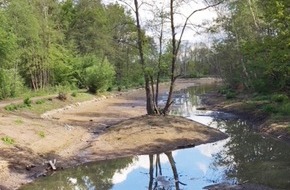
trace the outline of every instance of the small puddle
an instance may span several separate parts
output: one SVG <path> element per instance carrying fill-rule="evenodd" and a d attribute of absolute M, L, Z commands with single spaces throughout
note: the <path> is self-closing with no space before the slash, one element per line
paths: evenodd
<path fill-rule="evenodd" d="M 26 190 L 35 189 L 56 190 L 54 189 L 75 190 L 105 190 L 110 189 L 115 190 L 144 189 L 155 190 L 164 189 L 169 190 L 174 189 L 193 190 L 199 190 L 206 186 L 219 183 L 237 184 L 246 182 L 264 185 L 275 188 L 286 189 L 290 189 L 290 155 L 289 146 L 278 141 L 255 134 L 251 129 L 251 125 L 244 121 L 237 118 L 230 114 L 218 112 L 199 110 L 202 106 L 198 95 L 206 92 L 213 87 L 203 86 L 198 87 L 193 87 L 179 92 L 174 95 L 175 104 L 171 114 L 180 115 L 221 130 L 228 134 L 229 138 L 218 142 L 200 145 L 193 148 L 172 151 L 165 154 L 145 155 L 119 159 L 89 163 L 62 171 L 58 172 L 51 176 L 39 179 L 31 184 L 26 185 L 20 188 Z"/>

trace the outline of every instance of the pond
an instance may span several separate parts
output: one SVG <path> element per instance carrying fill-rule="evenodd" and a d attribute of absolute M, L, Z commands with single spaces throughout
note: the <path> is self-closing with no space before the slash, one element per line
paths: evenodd
<path fill-rule="evenodd" d="M 153 190 L 169 189 L 198 190 L 206 186 L 218 183 L 238 184 L 247 182 L 264 185 L 277 189 L 290 189 L 290 147 L 284 143 L 256 134 L 252 130 L 252 125 L 230 114 L 219 112 L 198 110 L 202 105 L 199 95 L 205 93 L 213 87 L 199 86 L 180 91 L 174 95 L 174 105 L 171 114 L 180 115 L 221 130 L 228 134 L 229 138 L 218 142 L 200 145 L 193 148 L 179 150 L 175 150 L 166 153 L 151 155 L 144 155 L 126 158 L 89 163 L 62 171 L 58 172 L 51 176 L 38 179 L 33 183 L 20 188 L 25 190 L 34 189 L 42 189 L 49 190 L 62 189 L 67 190 L 71 189 L 78 190 L 86 189 L 91 190 L 105 190 L 109 189 L 116 190 L 144 190 L 148 189 Z M 159 103 L 162 104 L 167 94 L 163 94 Z"/>

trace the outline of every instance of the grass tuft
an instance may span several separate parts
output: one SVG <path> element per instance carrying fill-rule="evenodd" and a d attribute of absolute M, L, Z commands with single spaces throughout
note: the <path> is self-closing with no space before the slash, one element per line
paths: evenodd
<path fill-rule="evenodd" d="M 2 137 L 1 140 L 6 144 L 11 145 L 15 143 L 15 140 L 12 138 L 8 136 L 4 136 L 6 137 Z"/>

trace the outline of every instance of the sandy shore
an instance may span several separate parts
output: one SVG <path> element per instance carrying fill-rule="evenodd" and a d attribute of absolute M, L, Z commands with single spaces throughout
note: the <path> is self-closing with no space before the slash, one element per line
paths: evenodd
<path fill-rule="evenodd" d="M 145 105 L 145 94 L 143 89 L 135 89 L 128 92 L 116 93 L 89 101 L 67 106 L 64 109 L 52 110 L 40 116 L 36 116 L 19 112 L 7 112 L 2 109 L 0 113 L 0 138 L 10 137 L 15 141 L 11 144 L 0 141 L 0 189 L 16 189 L 23 184 L 27 183 L 46 172 L 47 164 L 49 160 L 57 160 L 56 167 L 66 167 L 86 161 L 106 159 L 153 152 L 160 152 L 192 144 L 198 145 L 198 144 L 215 141 L 226 137 L 223 133 L 183 118 L 175 117 L 156 117 L 142 116 L 146 114 Z M 217 79 L 205 78 L 204 79 L 178 80 L 174 90 L 179 90 L 190 86 L 208 83 L 215 83 Z M 161 92 L 166 92 L 168 88 L 168 84 L 163 84 L 161 88 Z"/>

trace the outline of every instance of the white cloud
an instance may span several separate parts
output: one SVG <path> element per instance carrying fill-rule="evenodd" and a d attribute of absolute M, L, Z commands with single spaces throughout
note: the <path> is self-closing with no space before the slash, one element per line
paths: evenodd
<path fill-rule="evenodd" d="M 133 171 L 136 169 L 140 168 L 144 168 L 149 170 L 150 165 L 149 160 L 149 156 L 147 155 L 143 155 L 139 156 L 126 168 L 120 170 L 115 173 L 112 179 L 113 184 L 117 184 L 122 182 L 126 180 L 128 175 Z M 166 155 L 164 154 L 160 154 L 160 160 L 161 164 L 167 163 L 168 161 L 168 159 Z M 174 156 L 178 153 L 176 152 L 177 151 L 173 152 L 173 156 Z"/>

